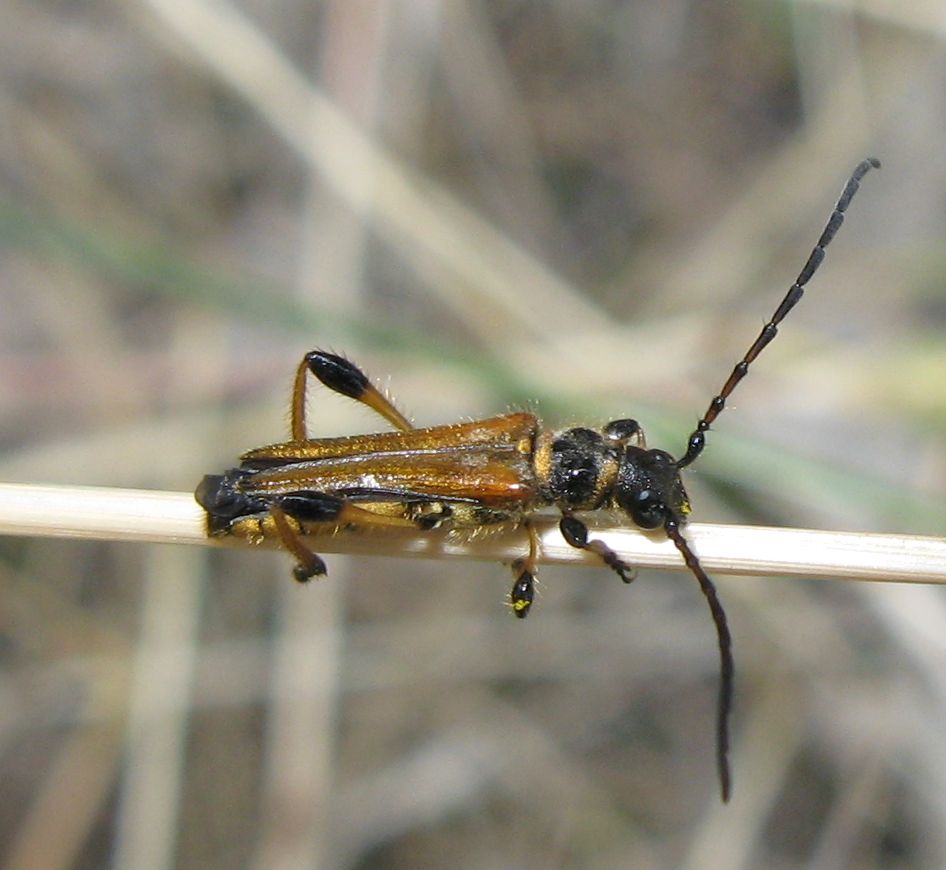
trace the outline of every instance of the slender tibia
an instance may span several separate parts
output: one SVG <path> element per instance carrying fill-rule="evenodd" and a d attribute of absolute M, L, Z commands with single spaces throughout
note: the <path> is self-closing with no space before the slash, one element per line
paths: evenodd
<path fill-rule="evenodd" d="M 567 543 L 576 548 L 585 550 L 597 554 L 607 566 L 616 572 L 625 583 L 631 583 L 638 575 L 636 570 L 621 560 L 616 553 L 600 540 L 589 540 L 587 527 L 582 521 L 570 514 L 564 514 L 560 522 L 560 530 Z"/>
<path fill-rule="evenodd" d="M 283 547 L 296 558 L 297 563 L 293 570 L 293 576 L 300 582 L 305 582 L 315 576 L 326 574 L 325 562 L 304 544 L 300 536 L 315 528 L 337 528 L 355 527 L 363 529 L 383 527 L 387 528 L 416 529 L 422 526 L 417 520 L 403 515 L 378 513 L 361 508 L 340 497 L 316 492 L 300 491 L 284 495 L 269 505 L 269 513 L 272 519 L 272 525 Z"/>
<path fill-rule="evenodd" d="M 280 507 L 273 505 L 270 509 L 270 514 L 283 547 L 295 557 L 297 563 L 293 569 L 293 576 L 300 584 L 309 581 L 312 577 L 325 575 L 326 571 L 326 565 L 322 559 L 303 544 L 288 517 Z"/>

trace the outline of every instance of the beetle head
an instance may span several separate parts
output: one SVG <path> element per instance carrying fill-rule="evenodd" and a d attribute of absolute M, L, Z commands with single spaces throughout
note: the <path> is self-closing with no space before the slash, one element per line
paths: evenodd
<path fill-rule="evenodd" d="M 633 445 L 627 445 L 624 449 L 613 494 L 614 505 L 629 516 L 642 529 L 666 528 L 668 522 L 682 525 L 690 511 L 689 501 L 675 460 L 665 451 L 654 449 L 649 450 Z"/>

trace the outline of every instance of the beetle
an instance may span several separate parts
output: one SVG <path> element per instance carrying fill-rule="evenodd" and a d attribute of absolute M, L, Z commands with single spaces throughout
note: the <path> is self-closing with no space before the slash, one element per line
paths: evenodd
<path fill-rule="evenodd" d="M 471 530 L 502 525 L 525 528 L 529 540 L 527 553 L 512 563 L 513 583 L 510 596 L 513 612 L 520 618 L 527 616 L 534 601 L 539 542 L 529 519 L 537 509 L 552 507 L 561 512 L 560 533 L 571 546 L 591 552 L 628 584 L 636 571 L 602 541 L 592 538 L 579 513 L 604 509 L 623 514 L 642 530 L 662 529 L 675 546 L 706 597 L 717 632 L 721 669 L 717 716 L 716 756 L 723 802 L 730 798 L 729 726 L 734 674 L 731 634 L 716 590 L 682 531 L 691 510 L 680 472 L 703 454 L 707 432 L 756 358 L 776 335 L 780 324 L 803 296 L 805 287 L 820 265 L 865 174 L 881 164 L 873 157 L 860 162 L 850 177 L 806 263 L 772 315 L 698 421 L 679 460 L 664 450 L 647 448 L 643 430 L 635 419 L 618 419 L 598 428 L 545 429 L 533 413 L 519 412 L 479 420 L 417 429 L 353 362 L 333 353 L 313 349 L 298 365 L 292 391 L 291 440 L 247 451 L 236 468 L 202 478 L 194 496 L 207 513 L 207 530 L 211 536 L 234 535 L 255 542 L 274 537 L 295 557 L 294 578 L 301 582 L 326 573 L 325 563 L 300 538 L 313 529 L 400 527 L 419 529 Z M 311 439 L 306 425 L 306 389 L 309 373 L 332 391 L 360 402 L 378 413 L 395 428 L 387 433 Z"/>

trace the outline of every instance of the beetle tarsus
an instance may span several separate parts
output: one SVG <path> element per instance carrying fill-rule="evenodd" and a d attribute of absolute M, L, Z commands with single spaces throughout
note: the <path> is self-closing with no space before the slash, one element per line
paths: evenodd
<path fill-rule="evenodd" d="M 323 560 L 315 554 L 311 553 L 312 559 L 304 563 L 298 563 L 294 566 L 292 571 L 293 577 L 296 581 L 303 584 L 307 583 L 315 577 L 319 577 L 324 576 L 327 572 L 326 566 Z"/>
<path fill-rule="evenodd" d="M 510 600 L 514 614 L 519 618 L 525 618 L 528 614 L 535 596 L 535 574 L 525 568 L 526 559 L 518 559 L 513 564 L 514 581 L 510 595 Z"/>

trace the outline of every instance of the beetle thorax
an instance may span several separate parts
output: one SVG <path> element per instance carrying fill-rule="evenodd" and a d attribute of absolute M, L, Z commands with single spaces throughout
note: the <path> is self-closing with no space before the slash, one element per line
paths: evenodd
<path fill-rule="evenodd" d="M 610 500 L 618 475 L 621 450 L 597 431 L 588 428 L 579 427 L 570 429 L 544 433 L 537 440 L 534 462 L 543 500 L 557 506 L 564 511 L 593 510 L 603 506 Z"/>

